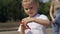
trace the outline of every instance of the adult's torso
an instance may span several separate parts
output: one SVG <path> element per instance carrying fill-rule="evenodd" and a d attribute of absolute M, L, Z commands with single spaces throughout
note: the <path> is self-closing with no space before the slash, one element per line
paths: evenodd
<path fill-rule="evenodd" d="M 60 10 L 60 1 L 56 1 L 54 0 L 54 4 L 53 2 L 54 6 L 53 4 L 54 8 L 54 15 L 55 17 L 58 13 L 58 10 Z"/>

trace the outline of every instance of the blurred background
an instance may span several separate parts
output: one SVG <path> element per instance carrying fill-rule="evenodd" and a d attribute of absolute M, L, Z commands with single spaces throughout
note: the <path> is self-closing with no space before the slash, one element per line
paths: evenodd
<path fill-rule="evenodd" d="M 0 22 L 1 22 L 14 21 L 18 21 L 27 16 L 24 12 L 24 11 L 21 5 L 21 0 L 0 0 Z M 39 13 L 42 13 L 48 16 L 50 20 L 49 13 L 50 1 L 51 0 L 47 1 L 49 0 L 40 0 L 40 1 Z"/>
<path fill-rule="evenodd" d="M 0 31 L 5 31 L 10 29 L 10 30 L 14 29 L 12 30 L 16 29 L 16 31 L 19 26 L 19 23 L 23 17 L 24 18 L 28 16 L 25 14 L 21 4 L 21 0 L 0 0 Z M 42 13 L 48 16 L 49 20 L 50 18 L 49 13 L 51 0 L 40 0 L 40 4 L 39 11 L 38 13 L 42 14 Z"/>

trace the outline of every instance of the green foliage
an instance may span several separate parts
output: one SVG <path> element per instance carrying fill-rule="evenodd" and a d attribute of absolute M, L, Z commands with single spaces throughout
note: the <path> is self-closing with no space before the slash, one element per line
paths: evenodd
<path fill-rule="evenodd" d="M 21 0 L 0 0 L 0 21 L 4 21 L 3 22 L 10 20 L 14 20 L 15 21 L 20 20 L 25 17 L 27 16 L 24 11 L 21 4 Z M 49 14 L 50 2 L 46 3 L 42 3 L 41 1 L 39 9 L 39 13 L 42 13 L 46 15 L 50 18 Z"/>
<path fill-rule="evenodd" d="M 44 14 L 48 16 L 49 20 L 50 18 L 49 14 L 50 6 L 50 1 L 47 3 L 41 3 L 43 2 L 40 3 L 39 12 L 40 14 Z"/>

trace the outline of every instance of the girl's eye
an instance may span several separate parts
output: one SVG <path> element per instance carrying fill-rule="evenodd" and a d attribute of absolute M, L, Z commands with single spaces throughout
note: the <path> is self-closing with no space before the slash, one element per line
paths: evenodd
<path fill-rule="evenodd" d="M 32 7 L 28 8 L 25 8 L 25 10 L 31 9 L 30 10 L 34 8 Z"/>
<path fill-rule="evenodd" d="M 28 10 L 28 8 L 24 8 L 27 10 Z"/>

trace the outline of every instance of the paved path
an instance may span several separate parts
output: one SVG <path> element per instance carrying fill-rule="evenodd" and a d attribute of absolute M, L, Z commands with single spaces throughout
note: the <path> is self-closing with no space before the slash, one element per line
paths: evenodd
<path fill-rule="evenodd" d="M 19 34 L 19 32 L 15 31 L 1 31 L 0 34 Z M 47 34 L 51 34 L 52 30 L 51 32 L 51 28 L 47 28 L 47 30 L 46 28 Z"/>
<path fill-rule="evenodd" d="M 0 34 L 19 34 L 19 32 L 15 31 L 3 31 L 5 32 L 0 32 Z"/>
<path fill-rule="evenodd" d="M 47 28 L 46 30 L 47 34 L 52 34 L 52 32 L 51 28 Z"/>

